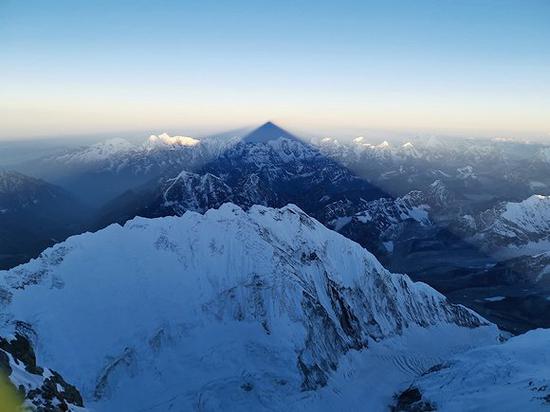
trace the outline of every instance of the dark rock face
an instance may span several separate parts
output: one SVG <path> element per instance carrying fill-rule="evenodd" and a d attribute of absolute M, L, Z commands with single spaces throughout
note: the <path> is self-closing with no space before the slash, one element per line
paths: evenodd
<path fill-rule="evenodd" d="M 328 290 L 332 308 L 337 316 L 341 327 L 349 339 L 350 347 L 354 349 L 361 349 L 367 346 L 366 342 L 362 335 L 361 325 L 343 294 L 345 289 L 329 279 L 327 290 Z M 348 289 L 348 293 L 352 293 L 352 291 Z"/>
<path fill-rule="evenodd" d="M 38 388 L 32 390 L 27 393 L 26 398 L 30 400 L 38 409 L 47 412 L 68 411 L 69 409 L 68 403 L 83 408 L 83 401 L 79 392 L 74 386 L 67 383 L 65 381 L 57 372 L 52 371 L 52 376 L 45 379 L 42 385 Z M 54 406 L 54 403 L 59 403 L 59 406 Z"/>
<path fill-rule="evenodd" d="M 391 412 L 421 412 L 436 411 L 437 409 L 432 403 L 423 400 L 421 392 L 417 388 L 411 387 L 402 392 L 395 397 L 395 404 L 390 407 Z"/>
<path fill-rule="evenodd" d="M 83 400 L 79 391 L 72 385 L 66 382 L 60 374 L 54 371 L 37 366 L 35 353 L 29 340 L 19 333 L 10 341 L 0 336 L 0 373 L 5 375 L 15 391 L 20 393 L 23 399 L 30 403 L 37 412 L 63 412 L 71 410 L 71 406 L 83 407 Z M 19 369 L 16 375 L 40 375 L 43 379 L 40 386 L 32 386 L 28 383 L 25 385 L 17 382 L 18 377 L 13 375 L 14 369 Z M 37 381 L 35 377 L 27 381 Z"/>
<path fill-rule="evenodd" d="M 9 358 L 9 357 L 6 352 L 2 351 L 0 351 L 0 373 L 2 373 L 8 376 L 12 373 L 12 369 L 10 365 Z"/>
<path fill-rule="evenodd" d="M 41 374 L 45 371 L 36 365 L 36 359 L 34 351 L 28 340 L 19 334 L 16 334 L 15 340 L 9 341 L 1 337 L 0 338 L 0 348 L 7 352 L 11 353 L 14 358 L 20 360 L 25 366 L 25 370 L 32 374 Z"/>

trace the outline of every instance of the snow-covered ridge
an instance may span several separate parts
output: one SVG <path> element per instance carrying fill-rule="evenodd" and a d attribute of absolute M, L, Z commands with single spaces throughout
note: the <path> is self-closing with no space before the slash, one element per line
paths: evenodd
<path fill-rule="evenodd" d="M 229 149 L 227 152 L 223 153 L 223 157 L 232 159 L 233 162 L 237 161 L 252 164 L 257 168 L 268 167 L 274 168 L 279 164 L 301 162 L 322 157 L 320 153 L 313 147 L 295 139 L 291 139 L 284 137 L 270 140 L 263 142 L 242 142 Z"/>
<path fill-rule="evenodd" d="M 539 329 L 511 339 L 503 344 L 487 346 L 466 352 L 434 368 L 432 372 L 425 374 L 412 384 L 421 396 L 408 410 L 436 410 L 434 409 L 414 409 L 412 406 L 419 407 L 422 403 L 431 405 L 439 410 L 452 412 L 467 411 L 547 411 L 550 406 L 550 350 L 550 330 Z"/>
<path fill-rule="evenodd" d="M 400 141 L 376 139 L 367 139 L 361 136 L 349 142 L 342 141 L 335 138 L 327 138 L 320 140 L 320 145 L 323 151 L 335 158 L 348 162 L 357 162 L 374 161 L 386 166 L 390 165 L 399 166 L 405 164 L 416 164 L 420 161 L 439 164 L 446 164 L 450 163 L 463 165 L 467 162 L 481 162 L 489 160 L 504 160 L 506 156 L 498 142 L 482 141 L 474 141 L 466 139 L 450 140 L 443 137 L 430 136 L 426 137 L 415 137 L 407 141 Z M 544 158 L 544 154 L 540 154 L 539 158 Z"/>
<path fill-rule="evenodd" d="M 118 167 L 135 162 L 143 162 L 147 161 L 150 163 L 155 161 L 154 156 L 158 156 L 158 152 L 166 151 L 168 153 L 173 149 L 180 149 L 193 148 L 199 146 L 203 141 L 192 137 L 182 136 L 171 136 L 166 133 L 157 135 L 152 135 L 142 143 L 134 144 L 123 138 L 115 138 L 100 142 L 87 147 L 68 151 L 67 153 L 46 158 L 43 160 L 50 161 L 54 160 L 74 167 L 78 166 L 83 167 L 87 165 L 102 166 L 111 168 Z M 149 159 L 144 159 L 144 157 L 149 157 Z M 209 141 L 210 145 L 214 142 Z"/>
<path fill-rule="evenodd" d="M 178 214 L 182 214 L 187 210 L 199 212 L 203 212 L 210 208 L 215 208 L 232 199 L 233 193 L 231 188 L 220 178 L 209 173 L 203 175 L 182 171 L 175 178 L 169 179 L 165 183 L 162 189 L 163 207 L 172 209 Z"/>
<path fill-rule="evenodd" d="M 482 343 L 496 342 L 498 334 L 496 327 L 466 308 L 450 304 L 443 296 L 423 283 L 413 283 L 408 277 L 389 273 L 368 251 L 310 218 L 294 205 L 278 209 L 254 206 L 247 212 L 230 203 L 201 215 L 189 211 L 182 216 L 157 219 L 136 218 L 122 227 L 114 225 L 95 233 L 75 236 L 45 251 L 40 258 L 0 274 L 1 313 L 0 334 L 10 335 L 23 323 L 28 325 L 39 362 L 55 369 L 80 389 L 87 405 L 97 411 L 135 409 L 168 400 L 175 409 L 193 409 L 199 403 L 207 409 L 265 409 L 266 403 L 279 410 L 284 404 L 294 411 L 305 402 L 315 402 L 301 391 L 317 390 L 331 384 L 330 378 L 350 351 L 366 353 L 381 342 L 411 333 L 421 333 L 430 341 L 440 341 L 450 328 L 454 331 L 444 351 L 456 351 Z M 388 403 L 394 388 L 361 396 L 383 396 Z M 425 355 L 419 365 L 428 368 L 437 360 Z M 318 397 L 317 409 L 324 404 Z"/>
<path fill-rule="evenodd" d="M 503 257 L 509 257 L 527 254 L 531 255 L 547 251 L 550 247 L 550 196 L 534 195 L 520 202 L 504 202 L 496 207 L 485 211 L 475 216 L 462 216 L 460 229 L 475 242 L 488 251 Z"/>
<path fill-rule="evenodd" d="M 154 144 L 159 144 L 157 143 L 172 145 L 190 146 L 194 146 L 200 143 L 200 140 L 191 137 L 183 136 L 171 136 L 165 133 L 158 135 L 151 135 L 148 140 L 149 143 Z"/>
<path fill-rule="evenodd" d="M 352 216 L 343 218 L 341 216 L 331 223 L 337 231 L 354 220 L 365 224 L 369 223 L 375 226 L 382 234 L 396 225 L 408 220 L 415 221 L 423 225 L 430 225 L 429 213 L 430 207 L 427 203 L 423 193 L 419 191 L 415 191 L 403 196 L 395 199 L 387 198 L 383 198 L 363 203 L 361 207 L 361 211 Z"/>
<path fill-rule="evenodd" d="M 57 200 L 61 201 L 68 199 L 68 195 L 60 188 L 50 184 L 42 180 L 30 177 L 17 172 L 0 170 L 0 214 L 11 212 L 16 212 L 23 209 L 38 208 L 43 207 L 44 203 L 54 202 Z"/>
<path fill-rule="evenodd" d="M 9 171 L 0 169 L 0 194 L 11 194 L 19 192 L 22 190 L 36 189 L 43 188 L 49 184 L 41 180 L 30 177 L 14 171 Z"/>
<path fill-rule="evenodd" d="M 350 223 L 358 223 L 369 224 L 377 229 L 381 235 L 387 234 L 391 236 L 390 232 L 394 232 L 403 222 L 416 222 L 424 226 L 431 225 L 430 212 L 447 207 L 452 200 L 452 196 L 442 181 L 436 180 L 423 191 L 415 190 L 395 199 L 389 198 L 382 198 L 370 201 L 363 201 L 357 204 L 352 204 L 341 202 L 330 204 L 326 207 L 326 215 L 329 221 L 329 225 L 335 230 L 339 231 Z M 345 215 L 346 210 L 360 210 L 350 215 Z"/>
<path fill-rule="evenodd" d="M 528 232 L 533 232 L 537 233 L 550 231 L 550 196 L 534 195 L 519 203 L 509 202 L 505 205 L 504 211 L 501 213 L 502 218 Z"/>
<path fill-rule="evenodd" d="M 101 142 L 97 143 L 85 148 L 67 153 L 58 157 L 58 160 L 62 162 L 73 163 L 86 163 L 104 161 L 114 156 L 127 153 L 136 150 L 136 147 L 131 143 L 125 139 L 119 138 L 114 138 Z"/>

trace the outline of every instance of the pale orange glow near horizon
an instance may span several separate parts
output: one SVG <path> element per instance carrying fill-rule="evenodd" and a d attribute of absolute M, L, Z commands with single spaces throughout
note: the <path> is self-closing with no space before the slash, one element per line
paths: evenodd
<path fill-rule="evenodd" d="M 273 4 L 237 1 L 212 7 L 203 2 L 109 2 L 102 6 L 94 2 L 80 2 L 78 6 L 64 0 L 47 5 L 30 0 L 32 4 L 16 1 L 0 4 L 0 58 L 5 62 L 0 68 L 0 139 L 148 130 L 155 131 L 191 129 L 214 132 L 275 120 L 291 128 L 334 134 L 349 130 L 377 129 L 411 133 L 419 132 L 492 137 L 501 135 L 548 139 L 550 128 L 550 3 L 542 1 L 524 2 L 473 1 L 455 2 L 349 2 L 346 6 L 332 2 L 278 2 Z"/>
<path fill-rule="evenodd" d="M 210 133 L 256 125 L 268 120 L 272 120 L 291 128 L 323 134 L 337 134 L 357 130 L 374 129 L 412 133 L 435 133 L 476 137 L 525 137 L 541 140 L 550 139 L 550 118 L 543 108 L 536 111 L 513 107 L 492 108 L 481 105 L 463 105 L 457 104 L 444 108 L 433 103 L 417 104 L 409 103 L 405 108 L 389 103 L 377 105 L 373 103 L 353 105 L 352 108 L 318 104 L 305 111 L 298 106 L 286 105 L 275 105 L 271 107 L 264 105 L 251 106 L 244 104 L 227 107 L 223 105 L 157 103 L 143 104 L 128 102 L 107 102 L 103 104 L 56 105 L 26 104 L 0 105 L 0 114 L 3 119 L 0 129 L 0 140 L 42 137 L 61 137 L 70 135 L 149 130 L 155 131 L 192 129 Z"/>

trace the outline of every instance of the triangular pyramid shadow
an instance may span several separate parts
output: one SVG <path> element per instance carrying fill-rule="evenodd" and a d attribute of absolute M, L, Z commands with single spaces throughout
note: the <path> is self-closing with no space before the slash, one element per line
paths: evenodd
<path fill-rule="evenodd" d="M 242 142 L 245 143 L 263 143 L 280 138 L 285 138 L 290 140 L 301 141 L 296 136 L 276 125 L 270 121 L 257 128 L 243 137 Z"/>

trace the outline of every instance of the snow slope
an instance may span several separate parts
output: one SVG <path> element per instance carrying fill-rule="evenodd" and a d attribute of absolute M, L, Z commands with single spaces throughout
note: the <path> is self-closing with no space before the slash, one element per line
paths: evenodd
<path fill-rule="evenodd" d="M 506 221 L 518 226 L 523 230 L 530 233 L 550 232 L 550 196 L 534 195 L 523 201 L 518 203 L 509 202 L 505 205 L 505 209 L 501 215 Z"/>
<path fill-rule="evenodd" d="M 61 155 L 57 158 L 59 162 L 66 163 L 87 163 L 104 161 L 114 156 L 131 153 L 136 149 L 130 142 L 125 139 L 119 138 L 115 138 L 97 143 L 85 148 Z"/>
<path fill-rule="evenodd" d="M 485 211 L 474 217 L 466 216 L 462 218 L 465 231 L 471 236 L 471 240 L 496 255 L 504 258 L 525 255 L 532 255 L 545 252 L 550 248 L 550 196 L 534 195 L 520 202 L 505 202 L 494 208 Z"/>
<path fill-rule="evenodd" d="M 538 329 L 513 338 L 503 344 L 486 346 L 463 353 L 436 368 L 416 381 L 413 386 L 419 389 L 422 394 L 422 399 L 431 403 L 441 411 L 456 412 L 481 411 L 547 411 L 550 407 L 550 330 Z"/>
<path fill-rule="evenodd" d="M 122 227 L 115 224 L 98 232 L 75 236 L 45 251 L 41 257 L 9 271 L 0 272 L 0 336 L 24 332 L 34 345 L 38 362 L 56 370 L 81 391 L 86 406 L 95 411 L 132 410 L 332 410 L 336 407 L 353 408 L 369 403 L 374 411 L 386 409 L 394 393 L 420 373 L 455 353 L 483 344 L 496 343 L 499 333 L 496 327 L 466 308 L 448 303 L 444 296 L 424 284 L 412 282 L 408 277 L 387 272 L 371 254 L 355 243 L 328 229 L 292 205 L 277 210 L 255 205 L 247 212 L 230 203 L 202 215 L 189 211 L 182 216 L 153 219 L 136 218 Z"/>
<path fill-rule="evenodd" d="M 365 203 L 364 210 L 358 213 L 354 216 L 357 220 L 363 223 L 373 222 L 382 233 L 391 227 L 409 219 L 425 225 L 430 224 L 429 213 L 430 208 L 426 202 L 422 193 L 417 190 L 397 199 L 383 198 Z"/>
<path fill-rule="evenodd" d="M 182 171 L 175 178 L 166 180 L 162 189 L 163 208 L 171 208 L 178 214 L 182 214 L 187 210 L 203 212 L 211 208 L 219 207 L 228 200 L 232 200 L 233 194 L 232 189 L 228 186 L 219 178 L 209 173 L 203 175 Z"/>

